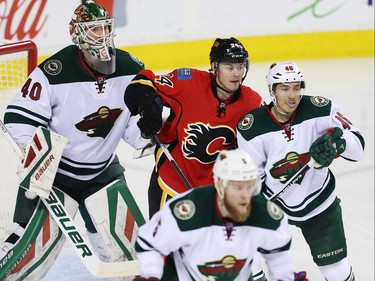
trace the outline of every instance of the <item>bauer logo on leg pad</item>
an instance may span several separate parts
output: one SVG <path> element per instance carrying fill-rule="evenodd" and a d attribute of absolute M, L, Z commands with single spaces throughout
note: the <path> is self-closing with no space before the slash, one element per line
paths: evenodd
<path fill-rule="evenodd" d="M 50 193 L 49 198 L 44 201 L 48 204 L 46 206 L 55 214 L 57 219 L 56 222 L 67 232 L 69 237 L 77 249 L 82 251 L 81 255 L 83 257 L 90 256 L 94 255 L 89 246 L 76 228 L 74 223 L 71 218 L 69 214 L 65 212 L 65 209 L 61 202 L 55 197 L 53 193 Z"/>

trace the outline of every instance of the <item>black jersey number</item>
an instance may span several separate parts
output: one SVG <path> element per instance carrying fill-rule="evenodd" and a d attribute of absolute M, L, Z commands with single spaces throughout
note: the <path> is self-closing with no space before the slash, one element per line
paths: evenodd
<path fill-rule="evenodd" d="M 40 99 L 42 87 L 40 83 L 38 82 L 32 83 L 32 79 L 30 78 L 28 78 L 28 79 L 23 86 L 21 90 L 22 94 L 23 93 L 22 97 L 27 98 L 25 97 L 29 96 L 29 98 L 35 101 L 39 100 Z"/>
<path fill-rule="evenodd" d="M 159 75 L 157 76 L 156 77 L 155 82 L 156 82 L 161 85 L 164 86 L 168 86 L 172 88 L 173 88 L 173 84 L 171 80 L 169 79 L 170 75 Z"/>

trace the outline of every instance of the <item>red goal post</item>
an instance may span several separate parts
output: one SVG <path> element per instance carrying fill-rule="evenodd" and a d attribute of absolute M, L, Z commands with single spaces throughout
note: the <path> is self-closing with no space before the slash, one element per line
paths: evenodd
<path fill-rule="evenodd" d="M 0 45 L 0 56 L 3 55 L 18 53 L 27 51 L 27 75 L 29 75 L 34 69 L 37 65 L 37 63 L 38 53 L 36 44 L 32 41 L 30 40 L 26 40 L 28 41 L 23 41 L 11 43 L 7 43 Z"/>
<path fill-rule="evenodd" d="M 25 41 L 13 42 L 0 42 L 0 73 L 1 77 L 0 84 L 0 97 L 4 98 L 11 97 L 14 92 L 20 88 L 26 80 L 27 75 L 31 73 L 37 65 L 38 53 L 36 44 L 30 40 Z"/>

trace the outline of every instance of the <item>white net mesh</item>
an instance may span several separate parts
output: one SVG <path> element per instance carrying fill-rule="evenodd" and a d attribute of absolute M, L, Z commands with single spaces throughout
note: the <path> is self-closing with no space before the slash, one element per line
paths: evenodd
<path fill-rule="evenodd" d="M 0 55 L 0 73 L 1 77 L 0 90 L 0 97 L 9 99 L 22 85 L 25 81 L 28 73 L 28 59 L 27 50 L 19 52 L 13 53 L 9 53 Z M 8 43 L 0 43 L 0 45 L 4 45 Z"/>
<path fill-rule="evenodd" d="M 0 132 L 0 217 L 0 244 L 4 241 L 9 234 L 14 230 L 15 224 L 12 223 L 13 214 L 18 186 L 18 181 L 16 171 L 19 160 L 13 151 L 9 143 L 2 132 Z M 27 50 L 14 53 L 11 53 L 15 50 L 11 48 L 9 50 L 6 48 L 1 51 L 5 54 L 0 54 L 0 73 L 1 77 L 0 88 L 0 117 L 3 122 L 4 114 L 6 107 L 18 89 L 20 89 L 26 80 L 28 73 L 28 54 Z M 2 47 L 10 42 L 1 42 L 0 47 Z"/>

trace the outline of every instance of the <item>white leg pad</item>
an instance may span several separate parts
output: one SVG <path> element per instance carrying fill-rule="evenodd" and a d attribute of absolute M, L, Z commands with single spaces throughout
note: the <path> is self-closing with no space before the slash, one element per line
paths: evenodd
<path fill-rule="evenodd" d="M 110 262 L 111 262 L 112 258 L 110 253 L 112 252 L 110 250 L 101 238 L 99 234 L 100 233 L 94 233 L 86 232 L 92 247 L 98 256 L 101 261 Z M 133 280 L 135 276 L 131 276 L 127 277 L 114 277 L 106 279 L 106 280 L 111 281 L 131 281 Z"/>
<path fill-rule="evenodd" d="M 93 248 L 96 252 L 100 260 L 107 262 L 115 262 L 135 259 L 136 255 L 134 247 L 137 235 L 138 227 L 144 223 L 144 219 L 136 203 L 127 186 L 123 180 L 116 180 L 89 197 L 85 201 L 86 208 L 97 230 L 97 233 L 88 233 L 88 237 Z M 120 280 L 125 281 L 129 281 L 133 280 L 134 276 L 111 278 L 111 281 Z"/>
<path fill-rule="evenodd" d="M 6 254 L 0 261 L 0 280 L 41 280 L 47 273 L 54 263 L 65 241 L 65 237 L 41 201 L 40 201 L 32 217 L 24 230 L 24 232 L 14 245 L 10 244 Z M 78 204 L 68 196 L 62 192 L 56 189 L 56 194 L 61 194 L 64 198 L 63 202 L 69 214 L 73 217 L 78 209 Z"/>
<path fill-rule="evenodd" d="M 108 251 L 108 254 L 100 253 L 107 261 L 113 262 L 136 259 L 134 246 L 137 235 L 138 227 L 144 223 L 144 219 L 128 188 L 123 180 L 116 180 L 89 197 L 85 201 L 86 207 L 102 241 L 98 244 L 101 250 Z M 94 239 L 98 241 L 95 237 Z"/>

